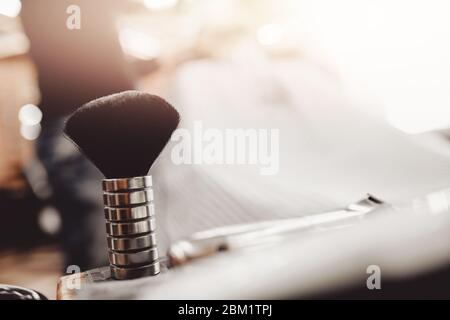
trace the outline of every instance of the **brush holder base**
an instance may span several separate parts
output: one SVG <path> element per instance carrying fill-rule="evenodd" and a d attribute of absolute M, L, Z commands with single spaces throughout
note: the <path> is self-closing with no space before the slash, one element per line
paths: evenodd
<path fill-rule="evenodd" d="M 132 279 L 147 276 L 153 276 L 159 274 L 160 270 L 159 260 L 156 237 L 156 225 L 153 201 L 152 179 L 151 176 L 115 179 L 106 179 L 102 181 L 104 208 L 106 223 L 107 241 L 109 250 L 108 253 L 112 277 L 119 280 Z"/>

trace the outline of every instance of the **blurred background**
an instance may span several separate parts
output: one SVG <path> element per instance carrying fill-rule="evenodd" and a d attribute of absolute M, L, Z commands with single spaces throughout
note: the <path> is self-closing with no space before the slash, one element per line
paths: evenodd
<path fill-rule="evenodd" d="M 187 128 L 190 120 L 204 120 L 212 126 L 230 125 L 277 127 L 298 103 L 306 109 L 320 99 L 320 117 L 325 122 L 323 131 L 307 110 L 303 119 L 311 118 L 310 144 L 320 134 L 327 135 L 327 126 L 333 126 L 332 105 L 344 106 L 341 114 L 347 117 L 349 104 L 362 118 L 381 122 L 387 128 L 415 141 L 448 162 L 450 129 L 450 24 L 448 1 L 290 0 L 164 0 L 96 1 L 0 0 L 0 282 L 30 287 L 54 299 L 56 282 L 68 265 L 77 264 L 84 270 L 106 264 L 102 232 L 97 236 L 93 230 L 103 230 L 98 173 L 80 160 L 70 143 L 62 142 L 60 127 L 64 117 L 83 103 L 105 94 L 135 88 L 163 96 L 180 108 Z M 339 191 L 331 196 L 332 183 L 328 190 L 313 186 L 315 200 L 301 206 L 292 206 L 282 214 L 275 197 L 262 204 L 267 211 L 279 211 L 256 219 L 290 216 L 295 212 L 318 212 L 349 201 Z M 185 226 L 174 214 L 160 219 L 167 234 L 160 235 L 165 243 L 191 232 L 222 224 L 246 222 L 252 215 L 230 216 L 210 223 L 195 215 Z M 176 205 L 169 199 L 178 198 L 171 187 L 180 183 L 180 176 L 192 177 L 186 170 L 179 173 L 158 163 L 153 174 L 167 180 L 159 186 L 161 212 L 179 212 L 184 205 Z M 81 9 L 81 30 L 70 30 L 66 28 L 67 6 L 77 4 Z M 340 146 L 331 142 L 315 146 L 325 154 Z M 249 196 L 232 204 L 237 211 L 255 199 Z M 278 190 L 281 198 L 284 190 L 279 180 L 272 180 L 271 190 Z M 264 105 L 261 114 L 245 108 L 244 104 Z M 93 253 L 77 252 L 73 248 L 91 246 Z M 219 109 L 219 121 L 212 120 L 215 108 Z M 447 179 L 449 169 L 435 173 Z M 292 159 L 301 159 L 300 153 L 291 151 Z M 239 115 L 235 123 L 225 115 Z M 294 187 L 285 196 L 295 198 Z M 220 175 L 222 187 L 230 182 Z M 330 195 L 320 199 L 318 190 Z M 281 176 L 287 175 L 285 167 L 281 166 Z M 85 197 L 86 190 L 97 190 Z M 199 203 L 209 210 L 215 207 Z M 215 175 L 206 169 L 204 175 Z M 67 199 L 72 195 L 83 199 Z"/>

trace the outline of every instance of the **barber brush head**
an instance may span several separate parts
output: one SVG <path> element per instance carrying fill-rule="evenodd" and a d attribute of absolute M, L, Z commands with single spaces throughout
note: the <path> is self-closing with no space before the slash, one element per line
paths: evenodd
<path fill-rule="evenodd" d="M 179 114 L 168 102 L 157 96 L 137 91 L 126 91 L 94 100 L 84 105 L 73 113 L 66 122 L 64 132 L 108 179 L 146 176 L 150 168 L 168 141 L 172 133 L 176 128 L 179 122 Z"/>

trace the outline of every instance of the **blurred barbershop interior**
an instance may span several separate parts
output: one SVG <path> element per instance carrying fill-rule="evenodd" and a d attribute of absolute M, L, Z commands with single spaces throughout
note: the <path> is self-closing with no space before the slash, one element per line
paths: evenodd
<path fill-rule="evenodd" d="M 74 265 L 82 272 L 109 265 L 101 187 L 102 175 L 62 133 L 65 121 L 77 108 L 96 98 L 128 90 L 137 90 L 161 96 L 173 105 L 181 115 L 180 127 L 192 133 L 192 140 L 205 138 L 195 136 L 211 129 L 221 133 L 229 129 L 276 130 L 277 138 L 269 157 L 233 163 L 199 161 L 175 163 L 172 152 L 177 142 L 171 139 L 149 172 L 153 178 L 160 255 L 164 258 L 176 242 L 197 233 L 224 227 L 309 217 L 340 210 L 325 226 L 312 221 L 314 232 L 270 232 L 270 236 L 227 239 L 230 248 L 199 259 L 174 269 L 174 276 L 154 286 L 141 282 L 138 290 L 123 285 L 117 290 L 87 290 L 82 298 L 187 298 L 349 298 L 450 298 L 450 138 L 450 26 L 448 1 L 281 0 L 0 0 L 0 284 L 31 288 L 49 299 L 61 298 L 56 288 L 60 278 L 73 272 Z M 350 223 L 340 223 L 342 207 L 360 209 L 360 198 L 383 207 L 378 214 Z M 382 273 L 382 293 L 366 288 L 370 265 Z"/>

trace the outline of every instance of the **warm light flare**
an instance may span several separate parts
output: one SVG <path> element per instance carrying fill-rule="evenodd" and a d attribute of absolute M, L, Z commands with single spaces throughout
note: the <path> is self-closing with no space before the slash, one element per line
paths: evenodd
<path fill-rule="evenodd" d="M 0 3 L 0 14 L 10 17 L 17 17 L 19 14 L 21 10 L 21 4 L 20 0 L 1 0 Z"/>
<path fill-rule="evenodd" d="M 129 55 L 136 58 L 146 60 L 150 60 L 156 58 L 160 55 L 161 47 L 159 41 L 155 38 L 141 31 L 131 28 L 122 28 L 119 33 L 119 40 L 121 45 L 124 52 Z"/>
<path fill-rule="evenodd" d="M 149 10 L 159 11 L 166 10 L 170 9 L 174 7 L 178 4 L 178 0 L 144 0 L 143 2 L 146 8 L 151 9 Z"/>
<path fill-rule="evenodd" d="M 284 32 L 283 27 L 277 24 L 268 24 L 263 26 L 257 31 L 257 38 L 260 44 L 267 46 L 273 46 L 281 42 L 282 39 L 284 35 Z"/>

